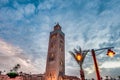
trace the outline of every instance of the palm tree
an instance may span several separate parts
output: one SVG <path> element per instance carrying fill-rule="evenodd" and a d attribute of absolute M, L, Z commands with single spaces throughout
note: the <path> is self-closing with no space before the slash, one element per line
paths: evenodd
<path fill-rule="evenodd" d="M 105 80 L 109 80 L 107 75 Z"/>
<path fill-rule="evenodd" d="M 0 71 L 0 76 L 2 73 L 2 71 Z"/>
<path fill-rule="evenodd" d="M 18 76 L 17 70 L 20 68 L 20 64 L 16 64 L 18 65 L 15 65 L 15 67 L 13 67 L 12 71 L 11 69 L 9 73 L 6 74 L 11 78 L 14 78 Z"/>
<path fill-rule="evenodd" d="M 82 65 L 86 56 L 86 53 L 87 55 L 88 51 L 82 51 L 80 46 L 79 49 L 80 50 L 74 49 L 74 52 L 70 51 L 69 52 L 74 58 L 80 67 L 80 72 L 81 80 L 85 80 L 84 71 L 82 67 Z"/>
<path fill-rule="evenodd" d="M 14 68 L 13 66 L 13 71 L 15 71 L 15 72 L 20 68 L 20 64 L 17 64 L 17 66 L 16 64 Z"/>
<path fill-rule="evenodd" d="M 120 80 L 120 76 L 118 76 L 118 79 Z"/>

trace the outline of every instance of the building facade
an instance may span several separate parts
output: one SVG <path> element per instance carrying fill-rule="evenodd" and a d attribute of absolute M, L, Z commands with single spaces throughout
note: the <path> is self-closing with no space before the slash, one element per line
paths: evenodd
<path fill-rule="evenodd" d="M 54 25 L 54 29 L 51 33 L 50 31 L 49 43 L 48 48 L 48 52 L 46 66 L 45 80 L 61 80 L 62 76 L 65 75 L 65 41 L 64 37 L 65 37 L 64 33 L 63 33 L 59 24 L 58 23 L 55 27 Z"/>

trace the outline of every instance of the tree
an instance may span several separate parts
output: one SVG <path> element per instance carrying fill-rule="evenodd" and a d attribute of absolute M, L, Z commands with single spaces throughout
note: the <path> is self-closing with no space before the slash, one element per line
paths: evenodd
<path fill-rule="evenodd" d="M 105 80 L 109 80 L 107 75 Z"/>
<path fill-rule="evenodd" d="M 20 64 L 16 64 L 18 65 L 15 65 L 15 67 L 13 67 L 12 71 L 18 72 L 16 71 L 20 68 Z"/>
<path fill-rule="evenodd" d="M 118 79 L 120 80 L 120 76 L 118 76 Z"/>
<path fill-rule="evenodd" d="M 18 64 L 14 66 L 13 69 L 11 69 L 9 73 L 6 74 L 11 78 L 14 78 L 18 76 L 18 72 L 16 71 L 20 68 L 20 64 Z"/>

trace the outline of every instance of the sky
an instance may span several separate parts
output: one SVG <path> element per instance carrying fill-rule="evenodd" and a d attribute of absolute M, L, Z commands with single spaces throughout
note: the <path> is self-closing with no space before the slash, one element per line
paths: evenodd
<path fill-rule="evenodd" d="M 21 65 L 20 71 L 28 73 L 32 73 L 36 74 L 41 73 L 45 73 L 46 61 L 48 47 L 49 35 L 50 32 L 53 31 L 53 28 L 58 22 L 62 28 L 62 30 L 65 34 L 65 63 L 66 75 L 71 75 L 80 77 L 79 76 L 79 67 L 78 65 L 73 58 L 69 53 L 69 51 L 73 51 L 74 48 L 78 48 L 79 45 L 83 50 L 104 48 L 105 47 L 114 47 L 113 51 L 114 50 L 116 54 L 113 58 L 109 58 L 106 54 L 106 50 L 100 52 L 96 52 L 96 55 L 101 76 L 106 76 L 104 75 L 115 77 L 120 74 L 120 19 L 120 0 L 0 0 L 0 70 L 8 72 L 13 67 L 17 64 Z M 91 53 L 89 52 L 86 57 L 83 66 L 84 71 L 85 69 L 85 74 L 86 78 L 91 78 L 96 76 L 95 73 L 94 66 L 92 58 Z"/>

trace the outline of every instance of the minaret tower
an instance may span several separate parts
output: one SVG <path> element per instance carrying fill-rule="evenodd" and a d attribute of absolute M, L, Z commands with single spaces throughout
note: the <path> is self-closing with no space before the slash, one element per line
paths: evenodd
<path fill-rule="evenodd" d="M 65 36 L 63 32 L 61 30 L 61 26 L 58 24 L 57 23 L 54 27 L 54 30 L 51 32 L 50 33 L 49 41 L 48 52 L 46 66 L 45 80 L 62 80 L 60 79 L 64 74 L 65 76 L 65 41 L 64 36 Z"/>

